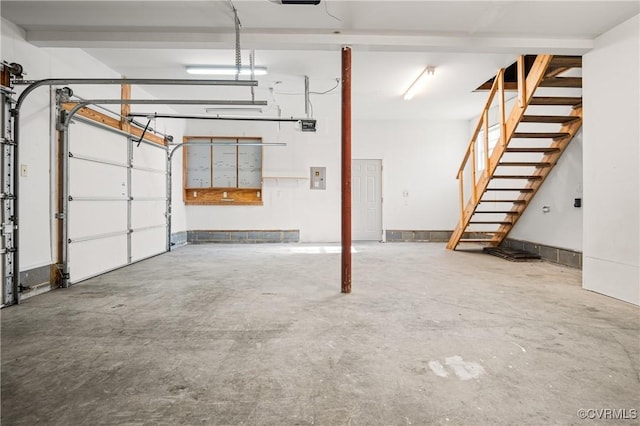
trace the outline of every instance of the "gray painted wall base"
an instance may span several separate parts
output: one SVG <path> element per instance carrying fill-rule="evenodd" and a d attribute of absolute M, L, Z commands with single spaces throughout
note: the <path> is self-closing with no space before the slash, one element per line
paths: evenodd
<path fill-rule="evenodd" d="M 300 234 L 299 230 L 251 230 L 247 231 L 243 230 L 195 230 L 193 231 L 187 231 L 187 242 L 191 244 L 216 243 L 290 243 L 299 242 L 300 238 Z"/>
<path fill-rule="evenodd" d="M 543 260 L 575 268 L 582 269 L 582 254 L 581 252 L 564 249 L 531 242 L 506 238 L 500 246 L 528 251 L 529 252 L 539 254 Z"/>
<path fill-rule="evenodd" d="M 432 230 L 386 230 L 386 242 L 448 242 L 453 232 L 454 231 Z"/>
<path fill-rule="evenodd" d="M 181 231 L 183 232 L 179 232 L 171 234 L 171 243 L 172 247 L 179 247 L 187 244 L 187 231 Z"/>
<path fill-rule="evenodd" d="M 500 246 L 523 250 L 533 253 L 539 254 L 543 260 L 575 268 L 582 269 L 582 254 L 583 253 L 542 244 L 506 238 Z M 435 231 L 429 230 L 386 230 L 386 242 L 448 242 L 453 232 L 440 230 Z M 471 238 L 482 238 L 482 235 L 475 235 L 470 232 L 467 236 Z"/>

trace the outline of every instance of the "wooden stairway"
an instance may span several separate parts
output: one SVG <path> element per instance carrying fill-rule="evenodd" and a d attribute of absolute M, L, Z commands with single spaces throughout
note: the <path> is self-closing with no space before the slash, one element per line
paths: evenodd
<path fill-rule="evenodd" d="M 493 80 L 488 98 L 457 175 L 460 188 L 460 219 L 446 248 L 454 250 L 462 243 L 481 243 L 487 246 L 498 246 L 511 231 L 546 178 L 582 125 L 581 69 L 582 57 L 575 56 L 538 55 L 527 72 L 524 55 L 519 58 L 517 64 L 517 82 L 505 83 L 505 70 L 501 69 Z M 505 92 L 510 89 L 516 89 L 518 95 L 507 119 L 506 112 Z M 499 126 L 500 136 L 492 150 L 489 141 L 491 124 Z M 497 119 L 489 120 L 497 114 Z"/>

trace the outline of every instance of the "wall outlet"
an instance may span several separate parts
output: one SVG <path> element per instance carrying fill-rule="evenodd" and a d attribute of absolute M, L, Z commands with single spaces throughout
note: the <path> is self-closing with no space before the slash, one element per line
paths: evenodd
<path fill-rule="evenodd" d="M 20 169 L 20 176 L 23 177 L 27 177 L 28 175 L 28 166 L 24 164 L 21 164 Z"/>

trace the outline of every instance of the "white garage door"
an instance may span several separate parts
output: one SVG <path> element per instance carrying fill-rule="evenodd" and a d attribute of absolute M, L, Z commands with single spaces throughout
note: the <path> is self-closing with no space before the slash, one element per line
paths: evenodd
<path fill-rule="evenodd" d="M 68 250 L 69 282 L 74 283 L 128 264 L 166 251 L 167 242 L 166 201 L 166 151 L 164 147 L 154 144 L 136 143 L 122 134 L 77 121 L 69 130 L 69 207 Z"/>

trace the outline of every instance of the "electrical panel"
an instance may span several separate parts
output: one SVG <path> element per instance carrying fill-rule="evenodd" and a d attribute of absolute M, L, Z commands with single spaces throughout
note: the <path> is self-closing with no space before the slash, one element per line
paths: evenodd
<path fill-rule="evenodd" d="M 326 190 L 326 167 L 310 167 L 310 189 L 315 190 Z"/>

